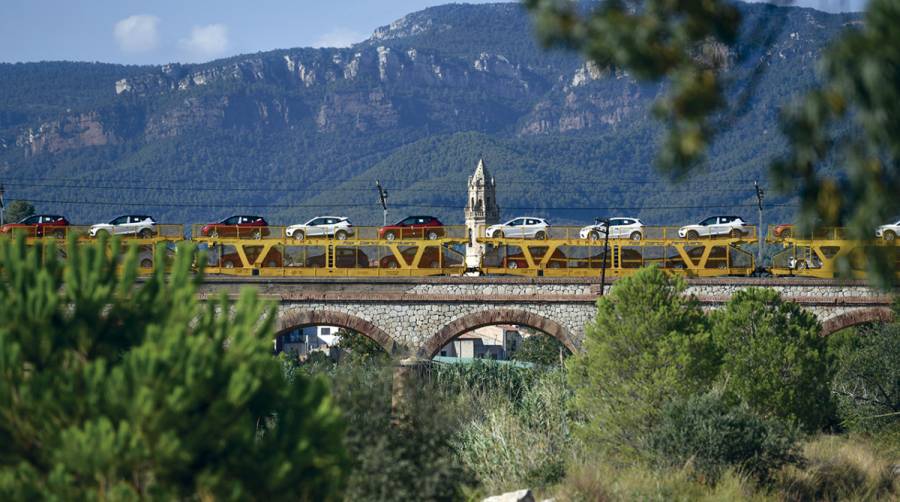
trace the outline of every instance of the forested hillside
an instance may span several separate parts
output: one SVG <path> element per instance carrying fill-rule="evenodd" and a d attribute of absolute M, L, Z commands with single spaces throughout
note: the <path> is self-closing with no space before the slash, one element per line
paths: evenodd
<path fill-rule="evenodd" d="M 449 222 L 461 222 L 465 179 L 482 156 L 498 181 L 498 197 L 503 217 L 526 213 L 549 217 L 555 222 L 590 221 L 596 216 L 614 213 L 641 216 L 648 224 L 674 223 L 718 212 L 752 215 L 753 179 L 765 180 L 766 164 L 779 153 L 778 110 L 814 80 L 816 60 L 827 42 L 860 18 L 764 4 L 741 4 L 745 20 L 739 41 L 732 49 L 716 48 L 728 71 L 730 108 L 724 116 L 705 170 L 678 184 L 660 175 L 652 166 L 659 129 L 649 109 L 664 87 L 637 82 L 621 71 L 584 64 L 575 54 L 543 50 L 536 45 L 527 13 L 517 4 L 451 5 L 425 9 L 376 30 L 370 39 L 347 49 L 289 49 L 229 58 L 203 64 L 135 67 L 94 63 L 49 62 L 0 65 L 0 179 L 6 187 L 6 199 L 32 199 L 39 210 L 65 214 L 73 221 L 87 223 L 132 211 L 151 213 L 161 221 L 200 222 L 242 210 L 267 215 L 272 223 L 288 224 L 322 213 L 348 214 L 359 224 L 377 224 L 382 219 L 373 184 L 377 178 L 389 189 L 392 219 L 408 212 L 430 212 Z M 771 220 L 790 218 L 792 210 L 786 198 L 772 198 Z"/>

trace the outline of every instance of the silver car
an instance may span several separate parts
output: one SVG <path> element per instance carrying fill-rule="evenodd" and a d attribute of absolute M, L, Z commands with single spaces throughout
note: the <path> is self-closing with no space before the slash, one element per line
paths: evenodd
<path fill-rule="evenodd" d="M 506 237 L 510 238 L 543 239 L 548 238 L 550 225 L 545 219 L 534 217 L 520 217 L 507 221 L 506 223 L 493 225 L 489 227 L 484 231 L 487 238 L 501 238 Z"/>
<path fill-rule="evenodd" d="M 152 217 L 144 215 L 124 215 L 113 219 L 108 223 L 95 224 L 90 227 L 89 234 L 93 238 L 104 232 L 108 235 L 135 235 L 144 238 L 150 238 L 156 234 L 157 226 L 156 222 Z"/>
<path fill-rule="evenodd" d="M 637 241 L 641 240 L 644 235 L 644 226 L 642 222 L 636 218 L 618 217 L 613 218 L 609 218 L 609 238 L 614 239 L 629 239 Z M 583 227 L 579 233 L 580 239 L 598 240 L 606 237 L 607 227 L 606 222 L 601 222 L 596 224 Z"/>
<path fill-rule="evenodd" d="M 321 216 L 312 219 L 303 224 L 293 225 L 287 227 L 285 233 L 288 238 L 292 238 L 296 240 L 302 240 L 306 238 L 329 237 L 333 237 L 339 240 L 345 240 L 354 233 L 350 220 L 346 217 L 328 216 Z"/>

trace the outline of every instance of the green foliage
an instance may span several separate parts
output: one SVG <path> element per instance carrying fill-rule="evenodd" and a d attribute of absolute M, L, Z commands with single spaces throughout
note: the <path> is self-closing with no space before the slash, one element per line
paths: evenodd
<path fill-rule="evenodd" d="M 713 335 L 721 357 L 721 378 L 727 390 L 763 416 L 775 416 L 798 424 L 808 432 L 823 427 L 833 412 L 829 386 L 832 373 L 826 338 L 819 336 L 820 326 L 814 315 L 793 302 L 786 301 L 773 289 L 750 288 L 735 293 L 724 308 L 713 313 Z"/>
<path fill-rule="evenodd" d="M 895 219 L 900 209 L 900 144 L 900 73 L 892 70 L 900 65 L 900 33 L 895 28 L 900 18 L 900 4 L 894 0 L 872 0 L 867 3 L 864 19 L 834 42 L 822 58 L 822 81 L 786 112 L 782 129 L 789 141 L 789 150 L 783 159 L 774 165 L 774 171 L 783 188 L 799 193 L 806 224 L 817 221 L 830 226 L 849 226 L 853 238 L 871 239 L 875 227 Z M 872 277 L 884 284 L 893 283 L 894 259 L 881 248 L 873 247 L 867 251 Z M 822 168 L 835 163 L 842 167 L 835 172 L 827 172 Z"/>
<path fill-rule="evenodd" d="M 600 68 L 614 67 L 628 71 L 640 79 L 655 81 L 670 77 L 671 86 L 666 97 L 657 103 L 656 113 L 668 126 L 668 137 L 660 159 L 664 165 L 682 172 L 704 154 L 713 131 L 708 117 L 723 105 L 724 99 L 719 68 L 725 64 L 728 55 L 717 44 L 732 44 L 737 37 L 741 14 L 733 4 L 719 0 L 700 2 L 668 2 L 661 0 L 626 2 L 618 0 L 600 0 L 588 14 L 581 14 L 579 3 L 556 0 L 526 0 L 526 4 L 535 14 L 538 35 L 545 43 L 573 48 L 580 51 Z M 710 53 L 726 54 L 716 57 L 706 57 Z"/>
<path fill-rule="evenodd" d="M 395 500 L 457 500 L 462 498 L 462 490 L 477 483 L 476 475 L 465 470 L 450 441 L 453 432 L 458 429 L 462 419 L 460 408 L 452 406 L 441 389 L 422 381 L 420 391 L 412 396 L 413 402 L 407 404 L 413 427 L 396 427 L 391 424 L 391 366 L 375 364 L 337 365 L 330 368 L 303 366 L 307 370 L 326 375 L 330 381 L 334 400 L 340 409 L 347 425 L 344 444 L 352 461 L 352 473 L 347 482 L 344 497 L 348 500 L 372 501 Z"/>
<path fill-rule="evenodd" d="M 568 350 L 560 341 L 553 337 L 547 335 L 537 334 L 526 337 L 512 355 L 513 360 L 529 362 L 542 366 L 559 366 L 570 354 Z"/>
<path fill-rule="evenodd" d="M 875 432 L 891 428 L 900 429 L 900 347 L 900 321 L 886 325 L 869 327 L 844 334 L 832 334 L 829 341 L 835 349 L 836 369 L 831 388 L 837 404 L 839 415 L 845 426 L 855 431 Z"/>
<path fill-rule="evenodd" d="M 14 200 L 8 204 L 8 205 L 4 210 L 5 221 L 8 223 L 18 222 L 25 218 L 35 214 L 35 208 L 31 203 L 21 200 Z"/>
<path fill-rule="evenodd" d="M 570 393 L 567 387 L 565 373 L 560 369 L 552 369 L 540 374 L 517 401 L 496 392 L 481 393 L 473 389 L 463 395 L 468 403 L 458 401 L 460 406 L 468 406 L 477 411 L 461 427 L 454 440 L 458 454 L 470 471 L 479 475 L 484 493 L 495 494 L 513 490 L 526 486 L 531 488 L 544 487 L 559 482 L 565 474 L 566 462 L 574 447 L 571 435 Z"/>
<path fill-rule="evenodd" d="M 338 333 L 338 339 L 337 348 L 343 351 L 340 362 L 350 364 L 382 364 L 390 360 L 390 356 L 378 343 L 364 335 L 350 330 L 340 329 Z"/>
<path fill-rule="evenodd" d="M 4 499 L 86 499 L 285 498 L 311 500 L 339 498 L 345 464 L 339 416 L 322 381 L 296 376 L 290 384 L 270 350 L 272 312 L 248 289 L 234 305 L 224 298 L 200 305 L 195 297 L 202 274 L 194 274 L 195 249 L 182 244 L 168 275 L 160 268 L 142 283 L 136 283 L 137 255 L 135 247 L 121 260 L 117 240 L 108 248 L 104 238 L 94 245 L 78 245 L 70 238 L 64 263 L 58 259 L 55 246 L 29 247 L 21 240 L 0 242 L 0 474 L 0 491 Z M 160 246 L 155 262 L 163 262 L 164 249 Z"/>
<path fill-rule="evenodd" d="M 649 446 L 655 453 L 657 463 L 676 468 L 688 466 L 697 478 L 708 483 L 715 483 L 727 469 L 735 469 L 761 482 L 767 482 L 773 473 L 786 464 L 799 462 L 802 458 L 799 449 L 796 432 L 776 419 L 765 419 L 756 415 L 744 404 L 735 405 L 725 398 L 719 390 L 675 400 L 667 404 L 648 441 Z"/>
<path fill-rule="evenodd" d="M 575 408 L 585 416 L 588 423 L 584 431 L 589 440 L 598 440 L 605 447 L 638 453 L 662 406 L 671 399 L 692 394 L 707 388 L 716 371 L 713 347 L 704 316 L 696 300 L 683 295 L 685 284 L 682 279 L 670 276 L 656 268 L 648 268 L 618 282 L 608 295 L 598 300 L 596 320 L 587 327 L 583 353 L 573 356 L 568 363 L 570 383 L 575 393 Z"/>

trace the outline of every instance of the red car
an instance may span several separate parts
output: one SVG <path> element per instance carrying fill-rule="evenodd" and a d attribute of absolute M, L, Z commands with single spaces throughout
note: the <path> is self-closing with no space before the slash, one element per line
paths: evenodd
<path fill-rule="evenodd" d="M 268 224 L 265 219 L 259 216 L 247 215 L 235 215 L 216 223 L 211 223 L 202 227 L 201 232 L 201 236 L 214 238 L 223 237 L 252 238 L 257 239 L 269 235 Z"/>
<path fill-rule="evenodd" d="M 429 246 L 423 252 L 418 268 L 441 268 L 441 258 L 438 246 Z M 385 268 L 396 269 L 400 266 L 395 256 L 392 254 L 382 257 L 379 263 L 379 268 Z M 417 247 L 411 247 L 401 252 L 404 261 L 408 264 L 412 263 L 418 251 Z"/>
<path fill-rule="evenodd" d="M 510 269 L 527 268 L 528 264 L 527 260 L 522 252 L 509 255 L 504 257 L 502 263 L 502 267 Z M 546 268 L 556 269 L 561 268 L 567 268 L 568 264 L 566 255 L 560 249 L 556 249 L 552 255 Z M 541 262 L 546 252 L 546 247 L 542 252 L 535 249 L 532 250 L 532 260 L 537 264 Z"/>
<path fill-rule="evenodd" d="M 0 232 L 5 233 L 10 233 L 17 230 L 22 232 L 31 237 L 38 237 L 51 236 L 57 238 L 64 238 L 68 227 L 69 223 L 63 216 L 55 215 L 32 215 L 16 223 L 6 224 L 0 227 Z"/>
<path fill-rule="evenodd" d="M 369 257 L 363 252 L 357 248 L 349 247 L 334 247 L 333 266 L 337 268 L 365 268 L 369 267 Z M 321 268 L 326 266 L 325 254 L 321 254 L 314 256 L 308 257 L 306 261 L 306 267 Z"/>
<path fill-rule="evenodd" d="M 391 241 L 398 239 L 426 238 L 430 240 L 434 240 L 441 236 L 445 235 L 444 225 L 436 218 L 432 216 L 410 216 L 393 225 L 386 226 L 379 229 L 379 237 Z"/>

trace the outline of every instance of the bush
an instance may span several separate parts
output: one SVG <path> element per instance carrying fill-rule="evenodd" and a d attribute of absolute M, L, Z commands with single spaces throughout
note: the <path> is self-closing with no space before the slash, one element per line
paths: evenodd
<path fill-rule="evenodd" d="M 826 338 L 819 336 L 820 327 L 815 316 L 795 303 L 783 300 L 778 292 L 770 289 L 751 288 L 735 293 L 725 307 L 713 314 L 713 335 L 721 357 L 721 377 L 728 391 L 763 416 L 775 416 L 797 423 L 808 432 L 823 426 L 834 413 L 829 386 L 832 372 Z"/>
<path fill-rule="evenodd" d="M 695 299 L 683 296 L 685 284 L 682 279 L 670 276 L 655 268 L 648 268 L 617 282 L 610 294 L 598 300 L 596 320 L 587 327 L 583 352 L 568 359 L 569 379 L 575 394 L 575 407 L 589 422 L 582 430 L 588 440 L 597 442 L 605 448 L 641 454 L 644 437 L 652 428 L 660 409 L 671 399 L 706 389 L 716 373 L 715 356 L 705 317 Z"/>
<path fill-rule="evenodd" d="M 572 449 L 568 408 L 569 393 L 565 385 L 565 376 L 561 370 L 552 370 L 542 375 L 526 390 L 518 404 L 493 393 L 478 396 L 468 404 L 478 411 L 461 428 L 455 440 L 456 450 L 471 472 L 477 473 L 486 493 L 494 494 L 525 487 L 535 488 L 549 486 L 564 478 L 566 461 Z"/>
<path fill-rule="evenodd" d="M 541 334 L 534 334 L 523 339 L 521 346 L 512 355 L 513 360 L 528 362 L 541 366 L 558 366 L 562 364 L 562 361 L 570 355 L 568 349 L 558 340 L 552 336 Z"/>
<path fill-rule="evenodd" d="M 831 387 L 843 424 L 851 430 L 876 433 L 883 430 L 900 428 L 900 355 L 900 321 L 892 324 L 862 328 L 846 334 L 835 334 L 830 341 L 836 357 L 836 370 Z"/>
<path fill-rule="evenodd" d="M 648 440 L 649 447 L 655 452 L 657 463 L 670 467 L 681 467 L 688 466 L 698 479 L 708 483 L 715 483 L 726 470 L 734 469 L 759 481 L 767 481 L 771 474 L 786 464 L 798 462 L 801 458 L 795 432 L 777 420 L 761 418 L 751 412 L 747 406 L 730 404 L 719 391 L 712 392 L 674 401 L 666 406 L 658 424 Z"/>
<path fill-rule="evenodd" d="M 169 274 L 158 268 L 145 282 L 136 283 L 137 257 L 134 247 L 121 264 L 116 240 L 108 249 L 105 238 L 92 245 L 78 245 L 70 238 L 64 264 L 53 247 L 26 247 L 21 239 L 0 242 L 0 436 L 0 495 L 5 500 L 141 499 L 232 499 L 251 498 L 325 500 L 338 499 L 346 465 L 340 420 L 323 382 L 296 375 L 287 381 L 279 361 L 271 356 L 271 309 L 262 306 L 252 290 L 244 291 L 234 306 L 224 298 L 201 305 L 197 300 L 197 287 L 203 275 L 192 272 L 195 250 L 190 244 L 182 244 Z M 156 263 L 163 263 L 164 249 L 159 248 Z"/>
<path fill-rule="evenodd" d="M 806 465 L 788 467 L 778 475 L 778 486 L 783 497 L 788 500 L 823 500 L 827 501 L 850 500 L 895 500 L 900 493 L 900 480 L 894 472 L 895 466 L 891 459 L 878 454 L 871 445 L 857 439 L 835 436 L 823 436 L 808 443 L 804 448 L 804 454 L 807 460 Z"/>

